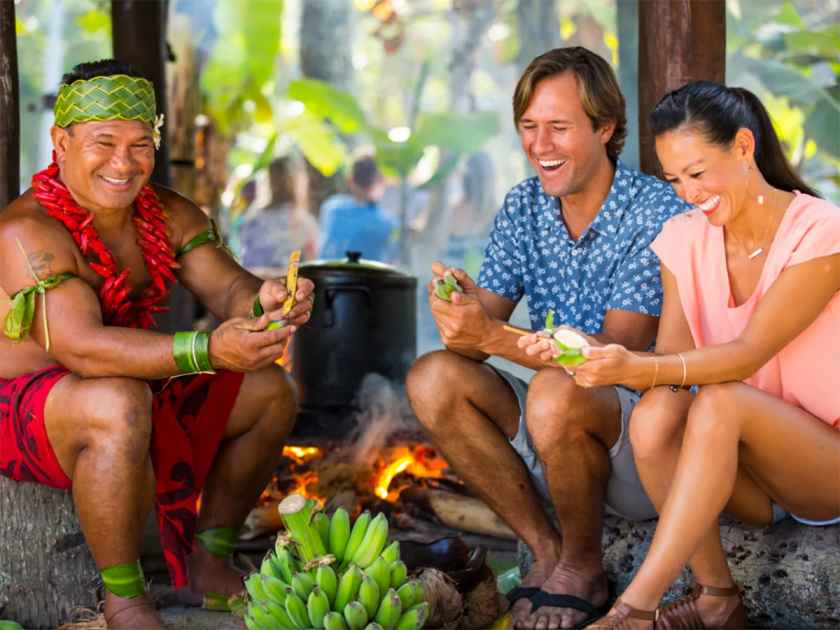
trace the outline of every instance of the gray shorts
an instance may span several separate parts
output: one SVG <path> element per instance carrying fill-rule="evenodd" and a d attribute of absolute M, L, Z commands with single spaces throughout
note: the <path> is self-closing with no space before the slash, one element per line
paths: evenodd
<path fill-rule="evenodd" d="M 628 426 L 631 413 L 640 396 L 636 392 L 618 386 L 614 388 L 619 398 L 621 419 L 620 435 L 609 451 L 611 466 L 611 473 L 608 481 L 604 503 L 605 511 L 635 521 L 656 518 L 657 512 L 645 492 L 637 472 L 629 438 Z M 493 367 L 496 372 L 509 384 L 517 398 L 520 410 L 519 424 L 517 433 L 510 443 L 521 458 L 532 477 L 534 484 L 544 501 L 551 503 L 544 472 L 527 430 L 525 419 L 525 405 L 528 387 L 527 383 L 509 372 Z"/>

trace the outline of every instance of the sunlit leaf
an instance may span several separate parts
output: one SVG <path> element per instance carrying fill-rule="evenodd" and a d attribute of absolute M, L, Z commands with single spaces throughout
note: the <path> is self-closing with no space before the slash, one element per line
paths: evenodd
<path fill-rule="evenodd" d="M 471 114 L 443 113 L 421 114 L 418 120 L 418 125 L 413 137 L 415 141 L 423 145 L 434 145 L 444 149 L 461 153 L 470 153 L 475 151 L 483 145 L 486 140 L 498 133 L 500 127 L 497 115 L 493 112 L 479 112 Z"/>
<path fill-rule="evenodd" d="M 89 33 L 95 33 L 99 31 L 106 31 L 110 29 L 111 21 L 110 16 L 104 11 L 96 9 L 92 9 L 79 16 L 76 21 L 77 25 L 83 30 Z"/>
<path fill-rule="evenodd" d="M 207 109 L 223 133 L 230 133 L 235 129 L 254 122 L 270 122 L 273 118 L 272 106 L 266 95 L 266 85 L 273 80 L 275 60 L 280 46 L 283 0 L 220 0 L 213 6 L 213 20 L 218 34 L 201 78 L 201 86 L 206 97 Z"/>
<path fill-rule="evenodd" d="M 302 79 L 290 82 L 287 93 L 289 98 L 302 102 L 308 111 L 317 116 L 331 120 L 342 133 L 355 133 L 366 125 L 365 116 L 358 102 L 352 94 L 334 87 L 325 82 L 313 79 Z"/>
<path fill-rule="evenodd" d="M 20 18 L 16 16 L 15 21 L 16 36 L 20 37 L 27 34 L 27 29 L 25 24 Z"/>
<path fill-rule="evenodd" d="M 322 174 L 328 177 L 334 174 L 342 165 L 347 160 L 348 154 L 347 148 L 338 136 L 333 127 L 317 116 L 307 110 L 297 116 L 280 120 L 278 124 L 280 131 L 291 136 L 309 162 Z"/>
<path fill-rule="evenodd" d="M 817 31 L 802 30 L 784 34 L 784 40 L 787 48 L 793 51 L 800 55 L 807 53 L 822 55 L 830 59 L 837 58 L 840 53 L 840 29 L 834 28 Z"/>
<path fill-rule="evenodd" d="M 809 137 L 815 141 L 819 148 L 835 156 L 840 158 L 840 113 L 825 100 L 821 100 L 810 113 L 805 124 L 805 129 Z"/>
<path fill-rule="evenodd" d="M 790 0 L 786 0 L 775 17 L 776 21 L 782 24 L 796 28 L 801 28 L 804 26 L 801 18 L 795 7 Z"/>
<path fill-rule="evenodd" d="M 789 97 L 794 102 L 809 104 L 815 104 L 821 100 L 825 100 L 831 107 L 840 113 L 840 101 L 822 86 L 812 79 L 792 67 L 777 61 L 766 59 L 754 59 L 741 55 L 734 55 L 730 58 L 733 75 L 743 74 L 756 78 L 774 94 Z"/>

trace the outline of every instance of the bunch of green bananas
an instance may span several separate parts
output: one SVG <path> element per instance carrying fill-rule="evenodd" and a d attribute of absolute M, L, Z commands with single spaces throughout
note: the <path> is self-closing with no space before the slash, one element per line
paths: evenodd
<path fill-rule="evenodd" d="M 423 627 L 430 610 L 420 581 L 408 579 L 407 565 L 400 561 L 399 542 L 388 543 L 388 520 L 381 512 L 375 518 L 368 512 L 362 513 L 352 525 L 348 512 L 340 507 L 331 518 L 313 509 L 315 503 L 302 498 L 293 500 L 295 512 L 284 511 L 284 501 L 280 508 L 289 536 L 279 536 L 274 549 L 263 560 L 259 571 L 249 576 L 245 583 L 249 596 L 245 622 L 248 630 L 303 630 L 313 628 L 332 630 L 418 630 Z"/>

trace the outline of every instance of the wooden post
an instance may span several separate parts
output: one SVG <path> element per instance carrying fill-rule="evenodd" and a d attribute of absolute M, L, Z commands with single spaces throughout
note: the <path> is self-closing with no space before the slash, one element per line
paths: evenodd
<path fill-rule="evenodd" d="M 19 86 L 17 64 L 16 31 L 15 2 L 0 2 L 0 210 L 19 195 L 20 163 L 20 154 Z"/>
<path fill-rule="evenodd" d="M 647 173 L 656 174 L 659 169 L 647 116 L 665 93 L 693 80 L 708 80 L 723 82 L 725 78 L 725 51 L 726 29 L 725 0 L 640 0 L 639 5 L 639 116 L 641 167 Z"/>
<path fill-rule="evenodd" d="M 115 58 L 131 65 L 154 83 L 158 112 L 166 114 L 168 107 L 166 82 L 166 63 L 169 57 L 166 39 L 168 10 L 168 0 L 111 0 L 113 48 Z M 168 303 L 170 310 L 156 317 L 160 331 L 170 332 L 192 328 L 195 308 L 191 295 L 179 285 L 173 288 Z M 156 163 L 152 178 L 153 182 L 167 186 L 171 185 L 169 150 L 166 126 L 162 131 L 162 143 L 156 155 Z"/>
<path fill-rule="evenodd" d="M 166 32 L 168 9 L 168 0 L 112 0 L 111 6 L 113 49 L 115 58 L 132 66 L 154 83 L 158 112 L 166 114 L 167 109 L 165 64 L 168 59 Z M 166 130 L 162 130 L 162 143 L 156 155 L 156 163 L 152 181 L 167 186 L 171 183 L 169 168 L 169 151 Z"/>

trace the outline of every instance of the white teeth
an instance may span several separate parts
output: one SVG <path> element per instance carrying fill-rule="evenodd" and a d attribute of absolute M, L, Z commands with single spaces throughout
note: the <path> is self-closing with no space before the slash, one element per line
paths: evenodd
<path fill-rule="evenodd" d="M 565 163 L 565 160 L 539 160 L 540 166 L 547 167 L 559 166 Z"/>
<path fill-rule="evenodd" d="M 708 199 L 701 204 L 697 204 L 699 205 L 695 206 L 703 211 L 708 211 L 714 208 L 718 204 L 720 200 L 720 196 L 715 196 Z"/>
<path fill-rule="evenodd" d="M 119 179 L 111 178 L 106 176 L 102 176 L 103 179 L 108 182 L 117 185 L 122 185 L 126 184 L 129 180 L 130 179 Z"/>

